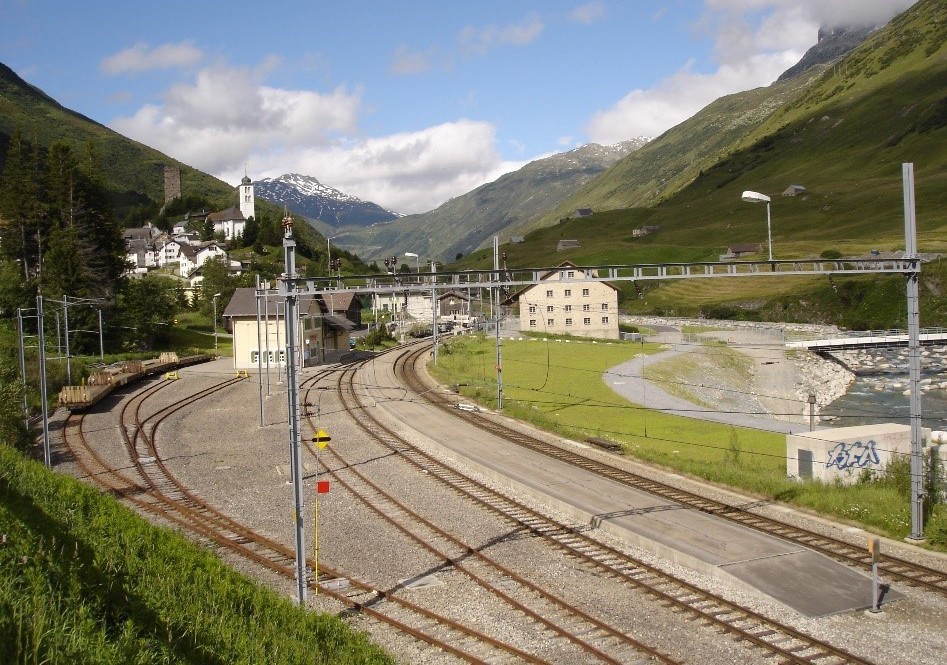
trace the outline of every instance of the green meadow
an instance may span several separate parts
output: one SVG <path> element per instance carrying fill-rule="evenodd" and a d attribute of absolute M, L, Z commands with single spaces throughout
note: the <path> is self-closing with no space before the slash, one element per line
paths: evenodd
<path fill-rule="evenodd" d="M 786 478 L 785 439 L 783 435 L 659 413 L 622 399 L 604 383 L 603 373 L 639 354 L 659 352 L 659 345 L 557 338 L 546 341 L 534 338 L 502 339 L 503 412 L 579 442 L 594 436 L 618 442 L 630 457 L 763 498 L 780 501 L 857 524 L 893 538 L 902 538 L 910 533 L 909 484 L 902 473 L 894 472 L 850 486 L 797 481 Z M 461 394 L 490 408 L 497 408 L 496 339 L 480 336 L 453 337 L 441 346 L 437 366 L 430 366 L 431 373 L 444 384 L 459 384 Z M 930 545 L 947 547 L 947 510 L 941 505 L 931 509 L 927 532 Z"/>

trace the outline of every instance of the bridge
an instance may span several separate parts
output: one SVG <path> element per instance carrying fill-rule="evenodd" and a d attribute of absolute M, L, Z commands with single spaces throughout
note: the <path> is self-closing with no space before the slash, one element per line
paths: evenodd
<path fill-rule="evenodd" d="M 886 348 L 907 347 L 909 343 L 909 335 L 907 331 L 901 330 L 887 330 L 883 331 L 863 331 L 846 333 L 846 337 L 792 341 L 785 344 L 787 349 L 804 349 L 816 352 L 823 351 L 835 351 L 874 348 Z M 923 346 L 940 345 L 947 344 L 947 329 L 941 328 L 926 328 L 919 331 L 919 343 Z"/>

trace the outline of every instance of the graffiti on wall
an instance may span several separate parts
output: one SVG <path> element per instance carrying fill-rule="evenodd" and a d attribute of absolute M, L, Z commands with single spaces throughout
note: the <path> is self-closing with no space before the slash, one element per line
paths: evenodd
<path fill-rule="evenodd" d="M 872 465 L 880 465 L 880 460 L 874 439 L 864 443 L 860 441 L 850 443 L 840 442 L 828 452 L 828 459 L 827 468 L 835 468 L 842 470 L 857 468 L 866 468 Z"/>

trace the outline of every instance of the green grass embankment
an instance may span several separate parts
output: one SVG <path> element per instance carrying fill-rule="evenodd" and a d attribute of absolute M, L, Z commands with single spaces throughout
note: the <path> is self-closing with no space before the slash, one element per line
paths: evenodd
<path fill-rule="evenodd" d="M 72 478 L 53 474 L 0 443 L 0 663 L 25 663 L 392 663 L 392 659 L 334 616 L 302 611 L 292 601 L 232 570 L 217 558 L 173 531 L 154 527 L 104 494 Z"/>
<path fill-rule="evenodd" d="M 659 413 L 629 402 L 610 389 L 603 380 L 603 372 L 642 353 L 656 353 L 659 346 L 634 342 L 545 341 L 534 340 L 502 340 L 504 413 L 581 442 L 588 437 L 601 437 L 621 443 L 625 453 L 638 459 L 773 500 L 777 500 L 865 526 L 893 538 L 902 538 L 910 532 L 909 482 L 904 482 L 903 474 L 890 474 L 878 479 L 847 486 L 790 480 L 786 476 L 786 447 L 784 435 Z M 496 340 L 473 336 L 453 338 L 441 346 L 437 366 L 429 369 L 442 384 L 460 384 L 461 394 L 490 408 L 496 408 Z M 947 547 L 947 509 L 939 505 L 927 526 L 930 544 Z"/>

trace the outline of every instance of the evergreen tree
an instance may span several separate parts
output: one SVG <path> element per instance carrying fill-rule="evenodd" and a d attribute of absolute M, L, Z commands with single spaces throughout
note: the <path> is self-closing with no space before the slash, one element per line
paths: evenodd
<path fill-rule="evenodd" d="M 18 127 L 12 135 L 3 172 L 0 176 L 0 253 L 12 261 L 18 262 L 21 276 L 25 283 L 31 282 L 39 268 L 39 255 L 38 228 L 40 216 L 37 182 L 38 162 L 34 151 L 24 140 Z"/>
<path fill-rule="evenodd" d="M 251 216 L 247 220 L 242 237 L 242 241 L 243 247 L 252 247 L 256 244 L 259 234 L 259 230 L 260 226 L 255 216 Z"/>
<path fill-rule="evenodd" d="M 134 322 L 134 326 L 125 332 L 125 346 L 137 350 L 149 350 L 167 339 L 177 311 L 176 296 L 176 285 L 174 281 L 162 278 L 147 278 L 139 280 L 128 280 L 119 296 L 119 305 L 127 321 Z"/>

